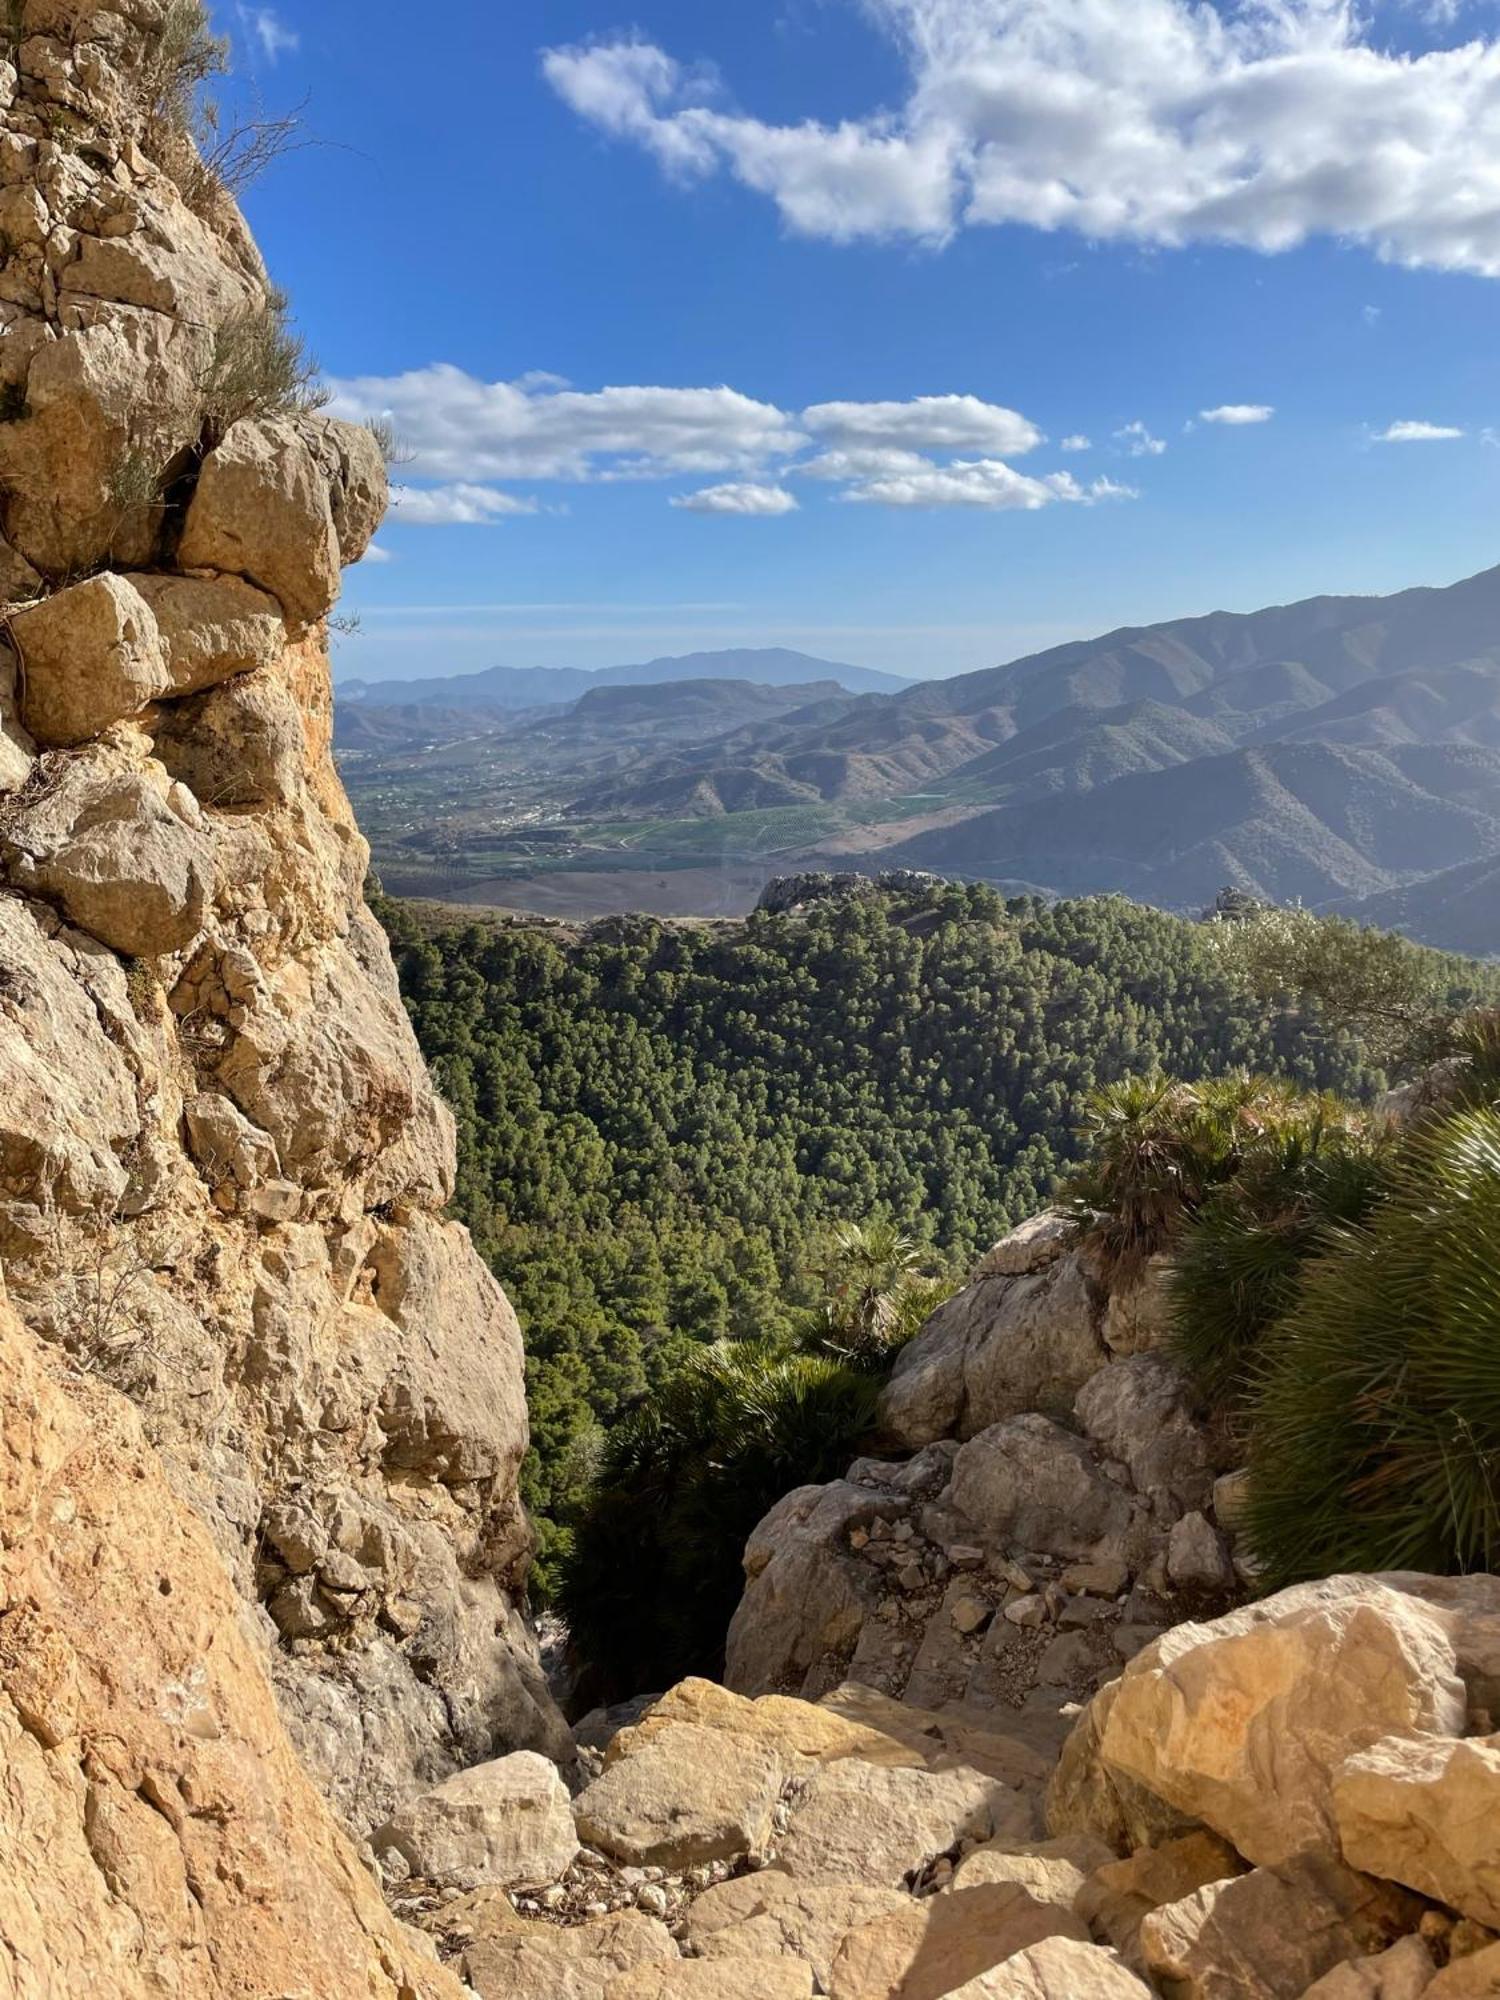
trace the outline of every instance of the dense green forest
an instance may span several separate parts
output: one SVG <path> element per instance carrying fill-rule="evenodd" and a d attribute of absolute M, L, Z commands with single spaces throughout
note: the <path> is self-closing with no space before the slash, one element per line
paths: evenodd
<path fill-rule="evenodd" d="M 1048 904 L 971 885 L 935 884 L 908 892 L 834 896 L 793 912 L 710 926 L 610 918 L 578 932 L 479 923 L 425 937 L 403 906 L 379 900 L 420 1041 L 459 1123 L 458 1210 L 515 1302 L 527 1335 L 534 1448 L 525 1481 L 546 1554 L 587 1491 L 603 1427 L 647 1390 L 661 1390 L 705 1341 L 786 1338 L 817 1295 L 835 1224 L 886 1219 L 911 1233 L 933 1274 L 962 1271 L 980 1247 L 1045 1200 L 1059 1171 L 1077 1157 L 1083 1101 L 1096 1085 L 1159 1068 L 1186 1079 L 1247 1067 L 1360 1097 L 1383 1080 L 1353 1033 L 1321 1026 L 1317 1012 L 1259 1000 L 1204 927 L 1114 897 Z"/>

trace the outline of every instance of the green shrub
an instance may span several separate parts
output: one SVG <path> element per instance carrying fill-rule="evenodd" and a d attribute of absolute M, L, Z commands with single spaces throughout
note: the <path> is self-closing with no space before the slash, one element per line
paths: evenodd
<path fill-rule="evenodd" d="M 288 323 L 286 299 L 274 292 L 264 307 L 239 313 L 215 328 L 210 361 L 198 389 L 206 443 L 212 448 L 239 419 L 302 413 L 322 406 L 329 394 L 318 382 L 318 371 L 303 342 Z"/>
<path fill-rule="evenodd" d="M 1332 1112 L 1316 1099 L 1305 1122 L 1271 1132 L 1231 1181 L 1209 1194 L 1182 1230 L 1175 1247 L 1170 1286 L 1173 1311 L 1173 1344 L 1178 1358 L 1209 1404 L 1234 1411 L 1242 1403 L 1265 1332 L 1294 1305 L 1303 1266 L 1326 1243 L 1330 1226 L 1360 1221 L 1368 1214 L 1382 1186 L 1388 1150 L 1361 1118 Z"/>
<path fill-rule="evenodd" d="M 1313 1145 L 1317 1135 L 1349 1118 L 1348 1110 L 1331 1096 L 1300 1092 L 1289 1084 L 1242 1074 L 1190 1084 L 1157 1075 L 1130 1078 L 1092 1093 L 1081 1133 L 1087 1160 L 1062 1182 L 1061 1192 L 1117 1279 L 1127 1280 L 1150 1256 L 1167 1248 L 1210 1195 L 1259 1160 L 1275 1160 L 1291 1150 Z"/>
<path fill-rule="evenodd" d="M 778 1354 L 755 1343 L 708 1347 L 647 1403 L 636 1406 L 608 1435 L 591 1503 L 573 1530 L 571 1547 L 554 1551 L 563 1575 L 559 1598 L 592 1698 L 605 1699 L 666 1686 L 688 1674 L 714 1674 L 721 1665 L 725 1635 L 743 1585 L 741 1558 L 748 1535 L 772 1505 L 799 1484 L 822 1482 L 842 1475 L 874 1421 L 877 1379 L 820 1356 Z"/>
<path fill-rule="evenodd" d="M 819 1274 L 824 1301 L 807 1312 L 800 1328 L 803 1344 L 811 1351 L 825 1353 L 850 1366 L 883 1376 L 906 1344 L 957 1285 L 958 1279 L 927 1276 L 922 1269 L 923 1253 L 915 1238 L 887 1221 L 836 1225 Z"/>
<path fill-rule="evenodd" d="M 1336 1229 L 1326 1250 L 1305 1268 L 1296 1304 L 1269 1336 L 1252 1414 L 1251 1487 L 1246 1530 L 1271 1587 L 1337 1571 L 1410 1569 L 1451 1572 L 1493 1568 L 1500 1559 L 1500 1114 L 1479 1108 L 1422 1127 L 1405 1142 L 1388 1190 L 1365 1223 Z"/>

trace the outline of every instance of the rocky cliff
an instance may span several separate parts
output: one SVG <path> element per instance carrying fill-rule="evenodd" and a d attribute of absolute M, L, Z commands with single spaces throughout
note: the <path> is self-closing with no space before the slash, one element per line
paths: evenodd
<path fill-rule="evenodd" d="M 13 1303 L 29 1329 L 133 1401 L 174 1485 L 206 1524 L 234 1579 L 296 1745 L 350 1826 L 368 1828 L 418 1785 L 519 1744 L 570 1752 L 516 1605 L 529 1547 L 515 1479 L 527 1436 L 515 1316 L 445 1209 L 454 1141 L 409 1032 L 382 937 L 361 902 L 367 855 L 331 765 L 327 614 L 386 505 L 383 453 L 369 431 L 318 417 L 266 271 L 230 196 L 192 148 L 182 109 L 203 51 L 198 10 L 184 0 L 12 0 L 0 23 L 0 1253 Z"/>

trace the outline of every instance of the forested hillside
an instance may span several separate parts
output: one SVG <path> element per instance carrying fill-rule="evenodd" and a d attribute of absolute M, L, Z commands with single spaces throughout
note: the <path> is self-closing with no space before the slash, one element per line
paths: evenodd
<path fill-rule="evenodd" d="M 982 886 L 940 884 L 910 892 L 847 896 L 719 927 L 610 919 L 581 933 L 474 925 L 424 939 L 402 905 L 382 904 L 418 1036 L 459 1121 L 459 1210 L 519 1308 L 531 1356 L 531 1505 L 546 1520 L 563 1520 L 586 1488 L 600 1423 L 675 1373 L 695 1342 L 785 1335 L 817 1289 L 834 1223 L 889 1218 L 926 1245 L 931 1270 L 961 1272 L 980 1247 L 1045 1200 L 1059 1167 L 1074 1158 L 1083 1095 L 1099 1083 L 1159 1066 L 1187 1078 L 1246 1066 L 1357 1094 L 1376 1080 L 1356 1045 L 1287 1010 L 1268 1012 L 1223 971 L 1202 927 L 1113 897 L 1059 904 L 1005 900 Z"/>

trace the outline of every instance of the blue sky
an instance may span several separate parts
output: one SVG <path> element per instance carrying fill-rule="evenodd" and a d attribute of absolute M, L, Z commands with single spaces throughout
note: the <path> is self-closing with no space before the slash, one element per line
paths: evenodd
<path fill-rule="evenodd" d="M 272 9 L 218 5 L 240 72 L 272 111 L 302 100 L 318 144 L 284 159 L 245 202 L 270 264 L 348 414 L 391 412 L 406 443 L 405 496 L 345 593 L 362 629 L 339 648 L 342 674 L 464 671 L 493 663 L 599 665 L 706 647 L 773 643 L 911 673 L 957 672 L 1124 622 L 1455 578 L 1495 561 L 1500 464 L 1500 8 L 1486 0 L 1391 0 L 1354 16 L 1337 0 L 1194 8 L 1182 0 L 736 0 L 451 0 L 439 26 L 388 0 L 284 0 Z"/>

